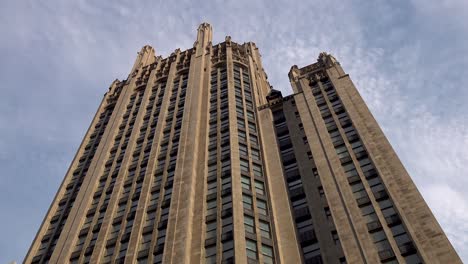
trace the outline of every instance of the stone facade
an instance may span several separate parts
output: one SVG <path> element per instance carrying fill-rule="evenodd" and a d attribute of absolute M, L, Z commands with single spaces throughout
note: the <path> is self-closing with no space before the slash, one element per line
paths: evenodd
<path fill-rule="evenodd" d="M 261 63 L 259 51 L 254 43 L 237 44 L 227 37 L 224 42 L 212 45 L 212 27 L 204 22 L 199 27 L 193 48 L 183 51 L 177 49 L 167 58 L 156 56 L 153 47 L 147 46 L 142 48 L 127 79 L 114 81 L 105 95 L 25 259 L 24 263 L 381 263 L 462 263 L 400 162 L 348 76 L 332 56 L 324 53 L 319 56 L 318 62 L 301 69 L 293 65 L 289 75 L 295 94 L 285 97 L 270 87 Z"/>

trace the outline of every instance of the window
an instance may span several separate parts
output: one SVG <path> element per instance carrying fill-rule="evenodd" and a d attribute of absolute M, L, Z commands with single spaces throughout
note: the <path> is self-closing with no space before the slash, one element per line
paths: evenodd
<path fill-rule="evenodd" d="M 230 241 L 224 241 L 222 245 L 223 250 L 222 255 L 223 260 L 226 260 L 231 259 L 234 257 L 234 253 L 233 249 L 234 245 L 233 240 L 228 240 Z"/>
<path fill-rule="evenodd" d="M 386 199 L 387 200 L 383 200 L 378 202 L 380 207 L 382 210 L 389 207 L 393 206 L 392 202 L 390 200 Z"/>
<path fill-rule="evenodd" d="M 380 179 L 377 177 L 370 179 L 368 181 L 369 186 L 373 187 L 374 186 L 380 185 L 381 183 Z"/>
<path fill-rule="evenodd" d="M 368 206 L 361 207 L 361 209 L 363 216 L 370 214 L 375 212 L 373 206 L 374 205 L 366 205 Z"/>
<path fill-rule="evenodd" d="M 359 160 L 359 162 L 361 167 L 365 166 L 372 163 L 371 162 L 369 159 L 370 158 L 366 158 Z"/>
<path fill-rule="evenodd" d="M 211 200 L 207 201 L 207 209 L 211 209 L 216 207 L 217 202 L 216 199 Z"/>
<path fill-rule="evenodd" d="M 232 196 L 228 195 L 229 196 L 223 196 L 222 199 L 222 207 L 223 211 L 225 209 L 232 208 Z"/>
<path fill-rule="evenodd" d="M 247 258 L 255 260 L 257 260 L 257 246 L 256 241 L 255 241 L 248 239 L 247 238 L 246 242 Z"/>
<path fill-rule="evenodd" d="M 242 104 L 243 106 L 243 102 L 241 97 L 237 96 L 236 97 L 236 104 L 241 106 Z"/>
<path fill-rule="evenodd" d="M 165 240 L 166 233 L 166 229 L 163 229 L 159 231 L 158 234 L 157 240 L 156 244 L 159 245 L 160 245 L 164 244 Z"/>
<path fill-rule="evenodd" d="M 253 172 L 255 176 L 259 177 L 263 177 L 262 167 L 261 166 L 254 163 L 253 162 L 252 168 L 253 166 Z"/>
<path fill-rule="evenodd" d="M 339 237 L 337 233 L 337 231 L 333 231 L 331 232 L 332 236 L 333 239 L 335 244 L 339 244 Z"/>
<path fill-rule="evenodd" d="M 378 184 L 373 186 L 372 185 L 371 190 L 375 193 L 377 193 L 381 191 L 385 191 L 385 187 L 381 184 Z"/>
<path fill-rule="evenodd" d="M 207 202 L 207 215 L 208 215 L 212 214 L 216 212 L 217 201 L 216 198 L 208 201 Z"/>
<path fill-rule="evenodd" d="M 355 167 L 353 163 L 351 161 L 350 163 L 344 164 L 343 167 L 344 171 L 347 172 L 351 170 L 355 169 Z"/>
<path fill-rule="evenodd" d="M 210 150 L 209 149 L 208 159 L 212 159 L 216 158 L 217 153 L 217 149 L 215 148 Z"/>
<path fill-rule="evenodd" d="M 223 234 L 225 234 L 232 231 L 233 230 L 232 223 L 232 217 L 227 217 L 229 218 L 223 218 L 222 221 L 223 227 L 222 225 L 222 230 L 221 230 Z"/>
<path fill-rule="evenodd" d="M 247 156 L 248 156 L 247 146 L 243 144 L 239 144 L 239 149 L 240 155 Z"/>
<path fill-rule="evenodd" d="M 331 212 L 329 207 L 328 206 L 324 208 L 325 214 L 328 220 L 330 220 L 332 217 Z"/>
<path fill-rule="evenodd" d="M 147 211 L 146 223 L 145 221 L 145 226 L 148 226 L 153 225 L 154 222 L 156 217 L 156 210 L 148 212 Z"/>
<path fill-rule="evenodd" d="M 265 195 L 264 184 L 262 182 L 255 180 L 255 189 L 257 194 L 261 195 Z"/>
<path fill-rule="evenodd" d="M 255 232 L 255 227 L 254 223 L 255 221 L 253 217 L 246 215 L 244 215 L 244 219 L 245 231 L 254 234 Z"/>
<path fill-rule="evenodd" d="M 406 233 L 400 235 L 394 236 L 394 238 L 398 246 L 400 246 L 407 243 L 411 241 L 409 237 Z"/>
<path fill-rule="evenodd" d="M 217 224 L 216 219 L 215 221 L 209 222 L 206 225 L 206 237 L 207 239 L 211 238 L 216 237 L 216 232 Z"/>
<path fill-rule="evenodd" d="M 215 264 L 216 262 L 216 254 L 217 252 L 216 245 L 213 246 L 205 248 L 206 262 L 204 263 L 209 264 Z"/>
<path fill-rule="evenodd" d="M 253 209 L 252 204 L 252 197 L 250 195 L 244 194 L 243 195 L 243 205 L 244 209 L 252 210 Z"/>
<path fill-rule="evenodd" d="M 346 171 L 347 178 L 348 177 L 358 176 L 358 172 L 354 169 L 350 169 L 352 170 Z"/>
<path fill-rule="evenodd" d="M 346 147 L 345 145 L 341 145 L 335 148 L 336 152 L 336 154 L 340 154 L 347 151 Z"/>
<path fill-rule="evenodd" d="M 144 234 L 142 234 L 141 249 L 145 249 L 149 247 L 150 245 L 150 244 L 152 237 L 152 233 L 150 232 Z"/>
<path fill-rule="evenodd" d="M 260 159 L 260 154 L 258 150 L 252 149 L 251 150 L 251 156 L 253 160 L 255 160 L 259 161 Z"/>
<path fill-rule="evenodd" d="M 412 263 L 417 264 L 422 263 L 422 262 L 418 256 L 417 254 L 412 254 L 405 257 L 405 259 L 406 263 L 409 264 L 414 264 Z"/>
<path fill-rule="evenodd" d="M 215 181 L 208 182 L 207 190 L 207 194 L 209 194 L 216 193 L 217 185 L 216 179 Z"/>
<path fill-rule="evenodd" d="M 251 189 L 251 185 L 250 178 L 245 176 L 241 176 L 241 181 L 243 190 L 244 189 L 249 190 Z"/>
<path fill-rule="evenodd" d="M 274 263 L 273 259 L 273 251 L 272 247 L 265 245 L 262 244 L 262 253 L 264 261 L 265 264 L 272 264 Z"/>
<path fill-rule="evenodd" d="M 109 258 L 113 255 L 115 247 L 115 245 L 113 245 L 108 247 L 107 246 L 106 251 L 104 257 L 105 258 Z"/>
<path fill-rule="evenodd" d="M 81 236 L 80 234 L 77 244 L 77 246 L 83 245 L 86 240 L 87 236 L 87 234 L 82 234 Z M 42 243 L 44 244 L 41 244 L 41 248 L 45 247 L 46 245 L 46 243 Z"/>
<path fill-rule="evenodd" d="M 324 197 L 325 195 L 324 190 L 322 186 L 319 186 L 318 189 L 320 196 L 320 197 Z"/>
<path fill-rule="evenodd" d="M 137 263 L 140 264 L 148 264 L 148 256 L 146 256 L 148 255 L 137 258 Z M 88 262 L 83 262 L 86 263 L 90 263 Z"/>
<path fill-rule="evenodd" d="M 209 166 L 208 169 L 208 177 L 213 176 L 217 175 L 216 174 L 216 170 L 217 168 L 216 164 Z"/>
<path fill-rule="evenodd" d="M 295 189 L 296 188 L 301 187 L 303 186 L 302 181 L 300 178 L 299 179 L 289 182 L 288 183 L 288 189 L 291 190 Z"/>
<path fill-rule="evenodd" d="M 245 143 L 246 139 L 246 133 L 242 131 L 238 131 L 238 134 L 240 141 L 244 141 Z"/>
<path fill-rule="evenodd" d="M 264 238 L 270 239 L 271 238 L 270 227 L 269 223 L 264 221 L 260 221 L 260 224 L 261 236 Z"/>
<path fill-rule="evenodd" d="M 375 213 L 374 211 L 373 213 L 372 213 L 365 215 L 364 216 L 365 219 L 367 223 L 371 223 L 379 220 L 378 219 L 378 218 L 376 214 Z"/>
<path fill-rule="evenodd" d="M 243 128 L 245 127 L 245 121 L 241 119 L 238 119 L 237 121 L 238 127 Z"/>
<path fill-rule="evenodd" d="M 111 236 L 112 235 L 118 233 L 121 229 L 121 223 L 114 223 L 112 226 Z"/>
<path fill-rule="evenodd" d="M 352 188 L 353 193 L 358 192 L 365 189 L 364 188 L 364 187 L 362 183 L 360 182 L 356 183 L 351 185 L 351 190 Z"/>
<path fill-rule="evenodd" d="M 256 136 L 252 135 L 250 135 L 250 140 L 251 144 L 256 145 L 258 145 L 258 140 Z"/>
<path fill-rule="evenodd" d="M 391 228 L 393 235 L 396 235 L 394 236 L 399 235 L 407 232 L 405 231 L 404 227 L 400 224 L 392 227 Z"/>
<path fill-rule="evenodd" d="M 379 251 L 392 250 L 392 248 L 388 242 L 388 240 L 386 239 L 383 240 L 375 243 L 376 248 L 377 246 L 377 251 Z"/>
<path fill-rule="evenodd" d="M 249 128 L 252 133 L 256 133 L 257 132 L 256 127 L 256 125 L 254 123 L 250 122 L 248 122 L 248 124 Z"/>
<path fill-rule="evenodd" d="M 240 162 L 241 171 L 249 172 L 249 164 L 247 160 L 241 159 Z"/>
<path fill-rule="evenodd" d="M 265 201 L 258 199 L 257 198 L 257 203 L 258 211 L 259 213 L 264 215 L 268 215 L 267 205 Z"/>
<path fill-rule="evenodd" d="M 253 109 L 253 104 L 251 102 L 247 101 L 246 102 L 247 109 Z"/>
<path fill-rule="evenodd" d="M 317 177 L 319 176 L 317 168 L 312 168 L 312 170 L 314 177 L 318 178 Z"/>
<path fill-rule="evenodd" d="M 228 178 L 223 178 L 221 182 L 222 186 L 222 188 L 221 186 L 222 190 L 226 190 L 231 188 L 231 180 L 228 176 Z"/>

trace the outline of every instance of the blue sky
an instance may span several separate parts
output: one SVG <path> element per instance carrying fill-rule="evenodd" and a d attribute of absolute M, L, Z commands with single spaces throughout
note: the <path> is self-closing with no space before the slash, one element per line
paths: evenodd
<path fill-rule="evenodd" d="M 125 79 L 140 48 L 146 44 L 153 46 L 159 55 L 168 56 L 175 48 L 190 49 L 195 39 L 197 26 L 202 22 L 209 22 L 214 30 L 214 42 L 221 42 L 227 34 L 236 42 L 254 41 L 260 49 L 265 69 L 273 86 L 288 95 L 291 90 L 287 76 L 290 66 L 296 64 L 301 67 L 314 62 L 322 50 L 334 55 L 350 75 L 454 246 L 464 261 L 468 262 L 468 194 L 465 189 L 468 184 L 468 91 L 466 87 L 468 72 L 468 0 L 347 1 L 337 0 L 296 2 L 292 1 L 185 1 L 103 1 L 1 0 L 0 5 L 0 167 L 0 264 L 13 260 L 22 261 L 105 91 L 115 78 Z"/>

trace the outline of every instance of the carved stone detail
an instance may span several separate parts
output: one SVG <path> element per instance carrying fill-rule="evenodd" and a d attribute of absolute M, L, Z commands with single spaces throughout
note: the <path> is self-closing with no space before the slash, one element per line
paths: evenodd
<path fill-rule="evenodd" d="M 179 70 L 186 68 L 187 68 L 191 65 L 190 64 L 191 57 L 193 53 L 193 49 L 188 49 L 190 50 L 185 51 L 180 54 L 179 59 L 176 66 L 176 69 Z"/>
<path fill-rule="evenodd" d="M 248 64 L 248 60 L 247 47 L 244 45 L 240 45 L 236 43 L 232 42 L 231 46 L 232 48 L 232 54 L 233 60 L 235 60 L 241 62 L 245 64 Z"/>
<path fill-rule="evenodd" d="M 211 60 L 213 64 L 218 62 L 226 60 L 226 43 L 222 43 L 212 47 L 212 56 Z"/>
<path fill-rule="evenodd" d="M 231 41 L 231 36 L 226 36 L 225 39 L 226 46 L 230 47 L 232 42 Z"/>

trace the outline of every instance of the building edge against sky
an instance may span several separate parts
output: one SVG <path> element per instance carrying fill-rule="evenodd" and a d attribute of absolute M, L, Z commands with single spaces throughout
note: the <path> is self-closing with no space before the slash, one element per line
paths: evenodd
<path fill-rule="evenodd" d="M 156 56 L 153 47 L 147 46 L 142 48 L 127 79 L 114 81 L 105 95 L 38 232 L 25 259 L 24 263 L 158 263 L 462 263 L 348 76 L 333 56 L 321 53 L 316 63 L 302 68 L 292 67 L 288 75 L 295 94 L 284 97 L 279 91 L 271 89 L 261 63 L 259 50 L 253 42 L 237 44 L 228 36 L 223 43 L 212 45 L 212 27 L 204 22 L 199 28 L 193 48 L 183 51 L 177 49 L 167 58 Z"/>

